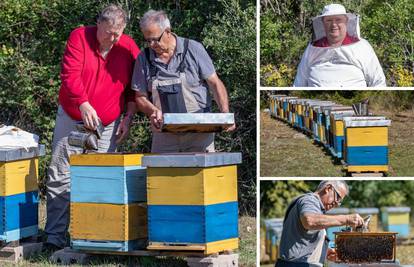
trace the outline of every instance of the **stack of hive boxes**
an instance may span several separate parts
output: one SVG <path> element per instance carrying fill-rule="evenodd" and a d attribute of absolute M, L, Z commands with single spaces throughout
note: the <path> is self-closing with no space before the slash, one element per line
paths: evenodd
<path fill-rule="evenodd" d="M 143 165 L 147 167 L 147 179 L 149 244 L 148 249 L 161 250 L 167 249 L 192 250 L 199 250 L 207 254 L 215 253 L 221 251 L 236 249 L 238 245 L 238 213 L 237 190 L 237 164 L 241 163 L 241 153 L 179 153 L 144 156 Z"/>
<path fill-rule="evenodd" d="M 142 154 L 103 154 L 92 154 L 72 155 L 70 159 L 71 167 L 71 213 L 70 222 L 71 244 L 72 248 L 84 250 L 122 251 L 134 250 L 146 247 L 147 227 L 146 188 L 146 168 L 141 166 Z"/>
<path fill-rule="evenodd" d="M 1 216 L 0 225 L 0 241 L 7 242 L 16 241 L 28 237 L 37 235 L 38 231 L 38 157 L 44 154 L 44 147 L 39 148 L 19 149 L 0 149 L 0 212 Z"/>
<path fill-rule="evenodd" d="M 388 128 L 392 122 L 384 117 L 371 117 L 347 117 L 343 118 L 345 130 L 345 142 L 346 146 L 344 159 L 347 165 L 348 172 L 360 172 L 367 171 L 388 172 Z"/>
<path fill-rule="evenodd" d="M 273 259 L 277 259 L 278 250 L 277 246 L 277 242 L 280 238 L 280 235 L 276 235 L 279 233 L 274 229 L 280 229 L 280 232 L 283 228 L 283 218 L 274 218 L 270 219 L 264 220 L 265 228 L 265 253 L 269 256 L 271 260 Z"/>
<path fill-rule="evenodd" d="M 340 159 L 344 158 L 343 157 L 343 149 L 345 140 L 344 133 L 344 125 L 343 118 L 349 116 L 355 115 L 354 111 L 348 110 L 344 110 L 346 111 L 332 111 L 330 112 L 330 116 L 331 122 L 330 122 L 332 141 L 331 151 L 334 156 Z"/>
<path fill-rule="evenodd" d="M 323 107 L 323 114 L 325 129 L 325 137 L 326 141 L 325 146 L 329 149 L 333 149 L 334 145 L 333 129 L 333 125 L 331 125 L 331 114 L 333 114 L 336 112 L 352 111 L 352 107 L 337 105 L 333 105 L 335 106 L 331 106 Z"/>
<path fill-rule="evenodd" d="M 396 232 L 398 233 L 397 238 L 407 238 L 410 233 L 410 207 L 381 207 L 381 217 L 382 225 L 385 231 Z"/>

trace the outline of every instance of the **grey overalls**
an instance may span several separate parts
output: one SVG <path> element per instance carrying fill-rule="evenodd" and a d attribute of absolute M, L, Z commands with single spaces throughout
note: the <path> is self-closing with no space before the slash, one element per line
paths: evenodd
<path fill-rule="evenodd" d="M 185 71 L 186 66 L 185 59 L 188 49 L 189 39 L 184 39 L 184 48 L 182 60 L 177 69 L 180 77 L 169 79 L 160 80 L 158 76 L 158 70 L 151 61 L 149 48 L 145 48 L 145 53 L 146 59 L 149 65 L 149 73 L 148 90 L 152 96 L 152 103 L 164 113 L 201 113 L 210 111 L 200 106 L 193 93 L 194 90 L 187 81 Z M 214 134 L 210 133 L 165 133 L 153 132 L 151 152 L 159 153 L 164 152 L 214 152 Z"/>

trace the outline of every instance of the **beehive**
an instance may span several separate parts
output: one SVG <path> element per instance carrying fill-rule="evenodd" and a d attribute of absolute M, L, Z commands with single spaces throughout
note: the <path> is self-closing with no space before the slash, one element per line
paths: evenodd
<path fill-rule="evenodd" d="M 325 147 L 329 148 L 333 147 L 333 138 L 331 132 L 331 121 L 330 116 L 331 112 L 338 111 L 348 111 L 353 109 L 350 107 L 339 105 L 332 105 L 330 106 L 323 106 L 321 107 L 322 111 L 322 122 L 324 130 L 324 141 Z"/>
<path fill-rule="evenodd" d="M 387 231 L 398 232 L 398 238 L 405 238 L 409 236 L 410 232 L 410 207 L 381 207 L 381 220 L 384 230 Z"/>
<path fill-rule="evenodd" d="M 148 249 L 184 249 L 188 247 L 194 250 L 200 250 L 207 254 L 238 248 L 238 213 L 237 190 L 237 164 L 241 162 L 241 153 L 178 153 L 176 154 L 169 154 L 145 156 L 143 160 L 143 165 L 147 166 L 148 179 L 147 184 L 148 210 L 149 244 Z"/>
<path fill-rule="evenodd" d="M 287 96 L 285 97 L 281 97 L 280 100 L 281 107 L 282 111 L 281 118 L 287 121 L 289 120 L 289 104 L 288 100 L 293 99 L 297 99 L 297 97 L 291 97 Z"/>
<path fill-rule="evenodd" d="M 344 158 L 347 165 L 348 172 L 362 172 L 366 171 L 375 172 L 388 172 L 388 128 L 392 122 L 384 117 L 345 117 L 343 118 L 345 130 L 345 154 Z"/>
<path fill-rule="evenodd" d="M 332 247 L 334 246 L 335 238 L 335 232 L 339 232 L 345 227 L 341 226 L 338 226 L 334 227 L 330 227 L 326 229 L 327 234 L 327 238 L 328 238 L 330 242 L 329 243 L 330 247 Z M 330 210 L 325 214 L 330 215 L 344 215 L 349 214 L 350 210 L 347 208 L 335 208 Z"/>
<path fill-rule="evenodd" d="M 20 149 L 0 149 L 0 213 L 1 217 L 0 226 L 0 241 L 7 242 L 15 241 L 32 236 L 37 235 L 38 229 L 38 188 L 37 184 L 38 176 L 38 157 L 44 155 L 44 146 L 38 148 Z"/>
<path fill-rule="evenodd" d="M 283 223 L 281 224 L 277 224 L 271 225 L 270 232 L 270 242 L 271 240 L 270 247 L 270 255 L 269 253 L 270 259 L 273 263 L 274 262 L 276 261 L 279 255 L 280 240 L 282 233 L 283 227 Z"/>
<path fill-rule="evenodd" d="M 287 96 L 285 95 L 270 95 L 269 98 L 269 105 L 271 114 L 273 117 L 277 117 L 278 111 L 278 98 Z"/>
<path fill-rule="evenodd" d="M 272 241 L 271 237 L 272 233 L 271 232 L 274 226 L 278 226 L 283 227 L 283 218 L 274 218 L 270 219 L 264 220 L 265 230 L 265 253 L 269 255 L 271 254 L 271 247 Z"/>
<path fill-rule="evenodd" d="M 363 217 L 365 217 L 369 215 L 371 215 L 371 218 L 368 227 L 370 232 L 378 232 L 379 213 L 379 209 L 377 208 L 355 208 L 350 210 L 351 213 L 356 213 Z"/>
<path fill-rule="evenodd" d="M 343 151 L 345 139 L 344 135 L 344 124 L 342 120 L 344 117 L 348 117 L 354 115 L 354 111 L 331 111 L 330 116 L 331 121 L 330 123 L 331 129 L 332 143 L 331 151 L 334 156 L 340 159 L 344 158 L 343 157 Z"/>
<path fill-rule="evenodd" d="M 141 165 L 142 154 L 100 153 L 98 154 L 90 154 L 72 155 L 70 159 L 71 167 L 71 211 L 70 222 L 71 246 L 75 249 L 113 251 L 129 251 L 145 247 L 147 234 L 146 179 L 146 168 Z"/>
<path fill-rule="evenodd" d="M 363 233 L 359 232 L 336 232 L 335 243 L 336 245 L 337 261 L 350 264 L 373 263 L 378 263 L 382 261 L 391 262 L 395 262 L 396 252 L 396 233 L 390 232 L 382 232 L 378 233 L 370 232 Z"/>

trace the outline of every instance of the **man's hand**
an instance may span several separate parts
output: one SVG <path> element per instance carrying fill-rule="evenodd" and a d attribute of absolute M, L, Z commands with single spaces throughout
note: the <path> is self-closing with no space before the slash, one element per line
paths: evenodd
<path fill-rule="evenodd" d="M 352 214 L 348 215 L 345 216 L 347 216 L 346 220 L 346 224 L 352 227 L 355 227 L 360 226 L 364 224 L 364 221 L 362 217 L 358 214 Z"/>
<path fill-rule="evenodd" d="M 328 248 L 327 253 L 327 254 L 326 258 L 330 261 L 336 262 L 334 261 L 336 261 L 337 253 L 336 255 L 336 250 L 334 249 Z"/>
<path fill-rule="evenodd" d="M 162 113 L 159 109 L 155 109 L 151 115 L 150 114 L 150 119 L 151 125 L 153 130 L 159 132 L 161 131 L 161 129 L 163 122 L 163 118 Z"/>
<path fill-rule="evenodd" d="M 85 127 L 91 130 L 95 130 L 97 127 L 99 123 L 99 119 L 100 120 L 95 110 L 89 103 L 90 102 L 83 102 L 79 107 L 79 109 L 81 113 L 81 117 Z"/>
<path fill-rule="evenodd" d="M 132 120 L 132 116 L 130 115 L 126 115 L 121 121 L 118 127 L 116 134 L 117 135 L 116 140 L 116 144 L 120 144 L 121 143 L 128 137 L 129 133 L 130 125 Z"/>

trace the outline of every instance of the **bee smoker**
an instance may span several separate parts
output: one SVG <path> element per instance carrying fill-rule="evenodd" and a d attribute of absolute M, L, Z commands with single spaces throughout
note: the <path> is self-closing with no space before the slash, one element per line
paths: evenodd
<path fill-rule="evenodd" d="M 100 139 L 104 130 L 104 128 L 100 120 L 99 123 L 96 129 L 97 130 L 91 130 L 86 128 L 83 123 L 80 123 L 76 125 L 76 129 L 75 131 L 71 131 L 68 137 L 68 141 L 69 145 L 82 148 L 84 153 L 89 150 L 92 150 L 97 151 L 98 149 L 98 139 Z"/>

